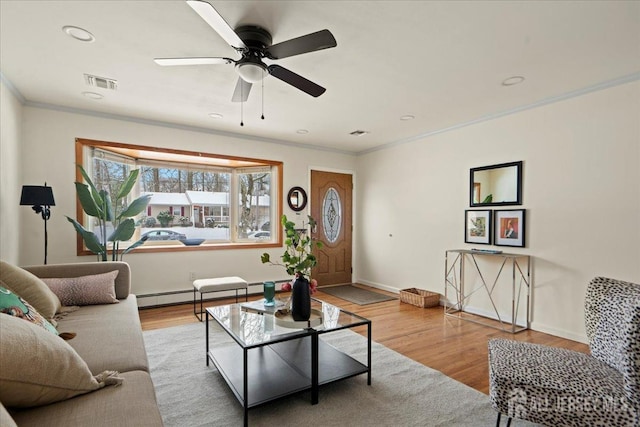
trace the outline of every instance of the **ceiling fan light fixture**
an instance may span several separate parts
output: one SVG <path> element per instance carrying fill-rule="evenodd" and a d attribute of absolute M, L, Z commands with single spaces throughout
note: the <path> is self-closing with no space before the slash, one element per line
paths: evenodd
<path fill-rule="evenodd" d="M 259 62 L 250 62 L 241 62 L 236 65 L 237 72 L 243 80 L 249 83 L 257 83 L 263 80 L 267 73 L 267 69 L 265 65 Z"/>

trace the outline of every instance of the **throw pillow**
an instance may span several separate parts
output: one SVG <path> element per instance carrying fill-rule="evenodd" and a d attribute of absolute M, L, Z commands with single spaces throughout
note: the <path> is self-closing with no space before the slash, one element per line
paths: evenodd
<path fill-rule="evenodd" d="M 0 350 L 0 401 L 8 407 L 17 407 L 24 408 L 44 405 L 96 390 L 108 385 L 119 385 L 122 380 L 115 371 L 106 371 L 93 377 L 86 363 L 67 342 L 31 323 L 5 314 L 0 314 L 0 335 L 2 339 Z"/>
<path fill-rule="evenodd" d="M 64 306 L 74 306 L 117 303 L 120 302 L 116 299 L 115 290 L 115 279 L 119 272 L 115 270 L 107 273 L 69 278 L 44 278 L 42 279 L 57 296 Z"/>
<path fill-rule="evenodd" d="M 43 281 L 31 273 L 18 267 L 0 260 L 0 278 L 5 284 L 4 286 L 30 303 L 38 312 L 55 326 L 54 315 L 61 309 L 61 304 L 59 299 L 47 286 Z"/>
<path fill-rule="evenodd" d="M 4 282 L 0 281 L 0 312 L 24 319 L 35 324 L 58 336 L 58 332 L 53 325 L 49 322 L 41 315 L 26 301 L 17 295 L 13 293 L 4 286 Z"/>

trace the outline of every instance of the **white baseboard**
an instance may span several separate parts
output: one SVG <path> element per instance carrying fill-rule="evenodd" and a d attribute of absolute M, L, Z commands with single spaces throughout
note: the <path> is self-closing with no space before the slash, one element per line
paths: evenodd
<path fill-rule="evenodd" d="M 539 322 L 532 322 L 531 329 L 537 331 L 545 333 L 567 339 L 583 343 L 588 345 L 588 340 L 586 335 L 579 334 L 573 333 L 569 331 L 548 326 Z"/>
<path fill-rule="evenodd" d="M 465 312 L 471 314 L 480 316 L 497 321 L 501 320 L 495 312 L 477 308 L 469 306 L 465 306 Z M 499 313 L 502 322 L 511 322 L 511 313 Z M 526 319 L 516 319 L 516 326 L 521 327 L 526 327 Z"/>
<path fill-rule="evenodd" d="M 586 335 L 573 333 L 562 329 L 555 328 L 540 322 L 532 322 L 530 326 L 532 330 L 567 339 L 583 343 L 588 344 L 588 340 Z M 373 282 L 366 280 L 359 279 L 355 282 L 394 293 L 399 294 L 400 289 L 379 283 Z M 496 314 L 472 307 L 465 307 L 465 310 L 470 313 L 480 315 L 494 319 L 496 319 Z M 510 319 L 510 315 L 502 313 L 500 313 L 503 319 Z M 442 295 L 440 305 L 444 305 L 447 303 Z M 518 321 L 515 323 L 519 324 L 522 322 Z"/>
<path fill-rule="evenodd" d="M 150 307 L 194 302 L 193 301 L 193 289 L 184 289 L 182 290 L 175 290 L 152 294 L 148 294 L 136 295 L 138 304 L 138 307 Z M 229 291 L 223 291 L 204 294 L 203 301 L 226 298 L 233 298 L 236 294 L 234 289 Z M 248 288 L 248 295 L 262 294 L 263 290 L 261 283 L 260 285 L 250 285 Z M 242 289 L 238 291 L 238 299 L 244 301 L 244 290 Z M 197 292 L 196 297 L 199 302 L 200 296 Z M 276 290 L 280 290 L 281 283 L 279 285 Z"/>
<path fill-rule="evenodd" d="M 353 283 L 357 283 L 369 286 L 375 288 L 398 294 L 399 294 L 400 290 L 400 289 L 382 284 L 365 280 L 360 280 L 360 279 L 356 281 Z"/>
<path fill-rule="evenodd" d="M 137 295 L 138 307 L 148 307 L 186 303 L 192 303 L 193 299 L 193 293 L 192 289 L 165 292 L 156 294 Z M 586 335 L 577 334 L 564 330 L 551 327 L 540 322 L 532 322 L 530 329 L 567 339 L 583 343 L 588 343 Z M 397 294 L 399 294 L 400 289 L 382 284 L 365 280 L 357 280 L 358 283 Z M 495 314 L 479 309 L 472 307 L 464 307 L 467 312 L 497 320 Z M 208 299 L 229 298 L 235 296 L 235 291 L 224 291 L 208 294 Z M 262 291 L 262 285 L 253 285 L 249 287 L 249 294 L 260 294 Z M 510 319 L 510 315 L 506 314 L 500 313 L 503 319 Z M 244 298 L 244 292 L 238 291 L 239 298 Z M 439 305 L 443 305 L 446 303 L 443 296 Z"/>

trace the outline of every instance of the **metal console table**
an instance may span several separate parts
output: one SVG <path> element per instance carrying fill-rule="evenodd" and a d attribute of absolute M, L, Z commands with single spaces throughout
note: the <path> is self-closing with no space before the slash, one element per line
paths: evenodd
<path fill-rule="evenodd" d="M 474 322 L 508 332 L 515 333 L 530 328 L 530 294 L 531 286 L 530 275 L 531 261 L 529 255 L 505 253 L 495 253 L 486 251 L 457 249 L 445 251 L 445 298 L 447 302 L 445 306 L 445 315 Z M 511 267 L 511 314 L 510 319 L 503 319 L 495 303 L 494 294 L 499 279 L 506 267 Z M 471 296 L 480 289 L 485 289 L 496 317 L 491 317 L 467 312 L 466 307 Z M 500 268 L 491 286 L 489 286 L 478 264 L 477 257 L 493 257 L 502 262 Z M 480 278 L 481 285 L 469 291 L 465 290 L 465 261 L 471 261 Z M 518 314 L 523 287 L 525 291 L 526 303 L 526 326 L 517 325 Z M 448 297 L 450 292 L 454 293 L 455 303 L 449 303 Z M 487 322 L 479 319 L 491 319 L 495 322 Z"/>

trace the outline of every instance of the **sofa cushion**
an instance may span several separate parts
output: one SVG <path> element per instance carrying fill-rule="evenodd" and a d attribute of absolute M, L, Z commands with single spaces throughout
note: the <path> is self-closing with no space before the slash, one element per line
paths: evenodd
<path fill-rule="evenodd" d="M 85 361 L 94 374 L 110 369 L 122 372 L 137 370 L 148 371 L 148 364 L 135 296 L 131 294 L 127 299 L 121 300 L 119 304 L 96 305 L 83 306 L 59 320 L 58 329 L 62 331 L 72 331 L 77 333 L 76 337 L 68 342 Z"/>
<path fill-rule="evenodd" d="M 44 278 L 42 279 L 58 298 L 64 306 L 76 306 L 119 303 L 115 295 L 115 279 L 119 272 L 115 270 L 107 273 L 76 277 L 64 278 Z"/>
<path fill-rule="evenodd" d="M 112 381 L 111 373 L 104 373 L 100 377 L 92 375 L 86 364 L 70 346 L 63 340 L 40 327 L 15 317 L 0 313 L 0 335 L 2 339 L 0 351 L 0 400 L 8 407 L 30 407 L 44 405 L 96 390 L 103 387 L 108 383 L 117 383 L 122 381 Z"/>
<path fill-rule="evenodd" d="M 11 291 L 4 287 L 4 282 L 0 281 L 0 312 L 12 316 L 23 319 L 41 327 L 50 332 L 58 336 L 58 332 L 53 325 L 37 312 L 38 311 L 26 301 Z"/>
<path fill-rule="evenodd" d="M 7 288 L 27 301 L 43 316 L 54 324 L 53 319 L 55 313 L 59 311 L 61 307 L 61 303 L 57 296 L 53 293 L 43 281 L 31 273 L 18 267 L 0 260 L 0 279 L 5 283 Z"/>
<path fill-rule="evenodd" d="M 163 426 L 162 419 L 157 404 L 153 384 L 148 373 L 140 371 L 119 374 L 125 379 L 120 387 L 107 387 L 88 394 L 77 396 L 72 399 L 45 406 L 30 409 L 26 411 L 12 411 L 11 415 L 17 424 L 21 426 L 40 426 L 55 427 L 88 426 L 147 427 Z"/>

